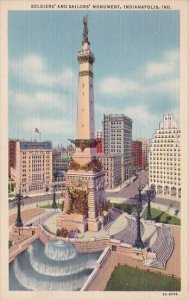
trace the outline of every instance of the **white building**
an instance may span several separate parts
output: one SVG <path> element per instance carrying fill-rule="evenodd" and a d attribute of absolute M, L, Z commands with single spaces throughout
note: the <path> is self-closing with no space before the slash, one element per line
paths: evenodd
<path fill-rule="evenodd" d="M 103 136 L 101 128 L 100 130 L 99 128 L 96 132 L 96 138 L 102 138 Z"/>
<path fill-rule="evenodd" d="M 27 195 L 45 192 L 45 190 L 50 188 L 52 184 L 52 146 L 51 142 L 47 141 L 43 142 L 32 142 L 16 140 L 9 140 L 9 173 L 10 177 L 15 181 L 16 185 L 16 192 L 20 192 Z"/>
<path fill-rule="evenodd" d="M 104 115 L 103 124 L 103 145 L 104 153 L 118 153 L 122 155 L 121 165 L 122 169 L 122 182 L 123 182 L 128 179 L 132 176 L 132 120 L 126 116 L 122 114 L 112 114 L 108 115 Z"/>
<path fill-rule="evenodd" d="M 173 118 L 173 114 L 168 114 L 163 116 L 163 121 L 161 121 L 159 125 L 159 129 L 156 129 L 153 138 L 151 139 L 149 155 L 149 185 L 154 186 L 158 195 L 166 196 L 167 198 L 176 199 L 181 198 L 181 167 L 180 162 L 181 158 L 180 143 L 180 130 L 177 126 L 176 122 Z"/>

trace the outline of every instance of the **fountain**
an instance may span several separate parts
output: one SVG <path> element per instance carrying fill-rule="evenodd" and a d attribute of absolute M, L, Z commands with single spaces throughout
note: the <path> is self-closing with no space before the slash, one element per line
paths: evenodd
<path fill-rule="evenodd" d="M 60 240 L 51 240 L 45 245 L 39 240 L 35 240 L 25 251 L 18 255 L 15 259 L 9 266 L 9 290 L 47 290 L 58 291 L 62 290 L 67 291 L 76 291 L 80 290 L 82 286 L 94 268 L 95 264 L 101 253 L 100 252 L 92 253 L 77 253 L 74 245 Z"/>

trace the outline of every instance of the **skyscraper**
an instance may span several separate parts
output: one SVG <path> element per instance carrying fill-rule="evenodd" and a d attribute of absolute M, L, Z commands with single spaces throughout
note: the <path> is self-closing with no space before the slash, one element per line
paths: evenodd
<path fill-rule="evenodd" d="M 148 167 L 149 163 L 149 139 L 141 138 L 143 139 L 140 139 L 138 140 L 142 142 L 142 169 L 144 169 Z"/>
<path fill-rule="evenodd" d="M 122 114 L 112 114 L 108 115 L 104 115 L 103 124 L 103 137 L 104 153 L 117 153 L 122 154 L 122 158 L 121 162 L 122 168 L 122 182 L 130 178 L 132 174 L 132 120 L 126 116 Z"/>
<path fill-rule="evenodd" d="M 141 171 L 142 167 L 142 142 L 140 141 L 132 141 L 132 163 L 133 173 L 137 174 L 137 171 Z"/>
<path fill-rule="evenodd" d="M 163 115 L 163 119 L 159 125 L 159 129 L 156 129 L 153 137 L 150 142 L 149 161 L 149 185 L 154 186 L 158 195 L 162 196 L 166 196 L 169 198 L 177 199 L 181 197 L 181 167 L 180 162 L 181 158 L 180 143 L 180 135 L 181 131 L 177 126 L 172 114 Z"/>

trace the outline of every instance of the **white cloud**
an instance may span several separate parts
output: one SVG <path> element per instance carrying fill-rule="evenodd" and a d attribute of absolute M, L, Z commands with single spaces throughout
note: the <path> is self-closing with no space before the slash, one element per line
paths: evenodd
<path fill-rule="evenodd" d="M 10 71 L 17 79 L 20 78 L 25 83 L 36 85 L 28 92 L 23 90 L 24 85 L 18 85 L 16 90 L 9 90 L 9 102 L 10 134 L 11 136 L 15 136 L 15 132 L 18 136 L 22 133 L 20 138 L 31 139 L 35 138 L 34 132 L 34 128 L 39 128 L 42 133 L 41 139 L 50 139 L 58 142 L 63 140 L 68 137 L 74 138 L 75 126 L 74 119 L 76 116 L 75 109 L 76 111 L 75 95 L 77 82 L 74 78 L 73 71 L 69 68 L 59 72 L 54 72 L 50 71 L 49 65 L 42 57 L 35 55 L 29 55 L 20 60 L 10 62 Z M 15 116 L 16 114 L 17 133 L 15 131 L 13 123 L 11 125 L 11 120 L 15 120 Z"/>
<path fill-rule="evenodd" d="M 154 93 L 163 94 L 172 98 L 170 99 L 174 99 L 177 97 L 179 100 L 179 89 L 180 83 L 179 79 L 173 79 L 169 80 L 162 81 L 159 83 L 155 83 L 146 87 L 145 86 L 144 92 L 149 93 Z"/>
<path fill-rule="evenodd" d="M 145 67 L 145 75 L 147 79 L 151 78 L 163 76 L 168 75 L 174 75 L 178 76 L 179 75 L 175 72 L 179 70 L 178 69 L 179 63 L 178 65 L 179 59 L 179 52 L 175 50 L 171 50 L 166 52 L 165 52 L 161 61 L 159 61 L 149 62 Z"/>
<path fill-rule="evenodd" d="M 153 134 L 155 130 L 154 124 L 156 124 L 156 128 L 158 128 L 160 119 L 162 117 L 158 114 L 155 114 L 149 111 L 147 106 L 141 105 L 135 105 L 137 106 L 126 107 L 123 113 L 127 116 L 133 120 L 133 139 L 136 139 L 140 137 L 152 137 Z"/>
<path fill-rule="evenodd" d="M 23 138 L 27 140 L 38 138 L 34 131 L 35 127 L 39 129 L 41 133 L 41 140 L 51 140 L 54 144 L 62 143 L 64 144 L 69 143 L 68 138 L 72 138 L 71 139 L 75 137 L 75 123 L 73 127 L 73 123 L 71 119 L 72 118 L 61 117 L 57 118 L 52 118 L 32 117 L 32 116 L 22 120 L 22 121 L 19 125 L 19 132 L 23 132 L 21 138 Z"/>
<path fill-rule="evenodd" d="M 140 93 L 141 95 L 147 93 L 164 93 L 169 96 L 173 97 L 178 96 L 179 88 L 179 51 L 175 50 L 170 50 L 163 53 L 161 61 L 154 61 L 146 63 L 144 66 L 139 68 L 135 75 L 137 80 L 133 80 L 126 78 L 121 78 L 117 76 L 113 76 L 104 78 L 99 85 L 99 89 L 102 94 L 112 96 L 119 98 L 124 98 L 132 94 L 136 93 L 136 95 Z"/>
<path fill-rule="evenodd" d="M 72 70 L 68 68 L 67 68 L 60 72 L 53 72 L 49 71 L 48 64 L 43 58 L 37 55 L 29 55 L 19 60 L 14 60 L 10 62 L 10 69 L 12 73 L 20 78 L 24 81 L 31 84 L 34 84 L 42 86 L 50 86 L 48 87 L 57 86 L 62 86 L 66 88 L 71 87 L 74 81 L 74 75 Z"/>
<path fill-rule="evenodd" d="M 21 91 L 10 91 L 10 99 L 15 108 L 21 111 L 19 121 L 19 127 L 25 138 L 30 137 L 36 127 L 40 129 L 42 133 L 42 139 L 48 137 L 53 140 L 62 138 L 62 136 L 73 138 L 75 137 L 76 114 L 76 98 L 74 95 L 77 89 L 76 87 L 77 81 L 73 74 L 72 70 L 68 68 L 60 72 L 51 72 L 48 67 L 48 63 L 40 56 L 30 55 L 21 60 L 11 62 L 10 67 L 12 72 L 26 82 L 36 84 L 35 91 L 28 93 Z M 101 127 L 101 122 L 103 118 L 103 114 L 123 113 L 133 120 L 133 137 L 142 136 L 145 131 L 145 136 L 151 136 L 155 128 L 153 124 L 158 124 L 162 116 L 154 112 L 148 110 L 150 106 L 140 103 L 146 103 L 145 100 L 152 101 L 154 95 L 161 97 L 168 96 L 172 99 L 179 98 L 179 84 L 178 73 L 175 71 L 178 66 L 179 53 L 176 51 L 167 51 L 162 57 L 162 61 L 156 62 L 150 62 L 143 67 L 138 74 L 145 75 L 141 77 L 137 75 L 137 81 L 116 76 L 105 77 L 98 86 L 101 94 L 100 99 L 107 95 L 111 101 L 109 102 L 96 102 L 96 121 L 97 127 Z M 59 91 L 54 93 L 54 87 L 66 87 L 66 95 Z M 117 105 L 119 98 L 122 101 Z"/>
<path fill-rule="evenodd" d="M 173 50 L 166 51 L 164 54 L 165 59 L 169 60 L 167 61 L 177 62 L 179 61 L 180 55 L 179 51 L 177 50 L 171 49 Z"/>
<path fill-rule="evenodd" d="M 73 101 L 69 97 L 71 96 L 63 95 L 53 92 L 49 92 L 39 91 L 34 93 L 30 93 L 18 92 L 11 91 L 9 97 L 10 95 L 10 101 L 12 105 L 15 105 L 25 112 L 25 114 L 38 111 L 38 110 L 43 109 L 43 111 L 58 110 L 62 110 L 65 112 L 69 111 L 67 110 L 73 106 L 69 104 Z"/>
<path fill-rule="evenodd" d="M 102 81 L 100 84 L 100 90 L 103 94 L 107 94 L 121 97 L 132 92 L 137 91 L 139 90 L 140 86 L 136 81 L 129 80 L 125 78 L 126 79 L 121 79 L 121 78 L 114 76 L 116 77 L 108 77 L 102 80 Z"/>
<path fill-rule="evenodd" d="M 150 112 L 147 105 L 141 105 L 143 104 L 128 106 L 126 106 L 120 111 L 114 107 L 114 108 L 111 107 L 109 111 L 105 105 L 104 107 L 102 104 L 97 106 L 97 114 L 101 119 L 102 120 L 104 112 L 106 114 L 124 114 L 128 117 L 132 119 L 133 123 L 133 139 L 136 139 L 140 137 L 152 137 L 153 134 L 155 129 L 154 124 L 156 124 L 156 128 L 158 128 L 160 119 L 161 119 L 161 115 L 159 114 Z M 98 122 L 98 127 L 101 128 L 100 122 Z"/>
<path fill-rule="evenodd" d="M 95 104 L 95 108 L 96 114 L 97 116 L 103 114 L 112 114 L 119 113 L 119 107 L 112 106 L 108 106 L 108 107 L 102 104 L 97 103 Z"/>
<path fill-rule="evenodd" d="M 41 140 L 48 139 L 55 141 L 59 143 L 60 140 L 62 143 L 64 138 L 67 143 L 67 137 L 73 138 L 75 135 L 75 120 L 76 114 L 75 112 L 76 106 L 73 99 L 68 96 L 56 93 L 38 92 L 32 94 L 20 93 L 15 93 L 14 91 L 10 91 L 10 106 L 11 104 L 9 119 L 10 125 L 10 136 L 15 137 L 15 134 L 23 133 L 18 137 L 28 139 L 35 139 L 34 128 L 39 128 L 42 133 Z M 15 132 L 15 114 L 17 119 L 16 124 L 18 130 Z"/>

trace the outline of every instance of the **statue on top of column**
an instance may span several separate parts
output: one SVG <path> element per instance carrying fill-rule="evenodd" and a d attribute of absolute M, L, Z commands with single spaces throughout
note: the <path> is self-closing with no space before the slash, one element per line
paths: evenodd
<path fill-rule="evenodd" d="M 87 27 L 88 20 L 88 16 L 86 16 L 88 15 L 84 16 L 83 21 L 83 26 L 84 24 L 83 31 L 83 39 L 82 43 L 88 42 L 88 25 Z"/>

